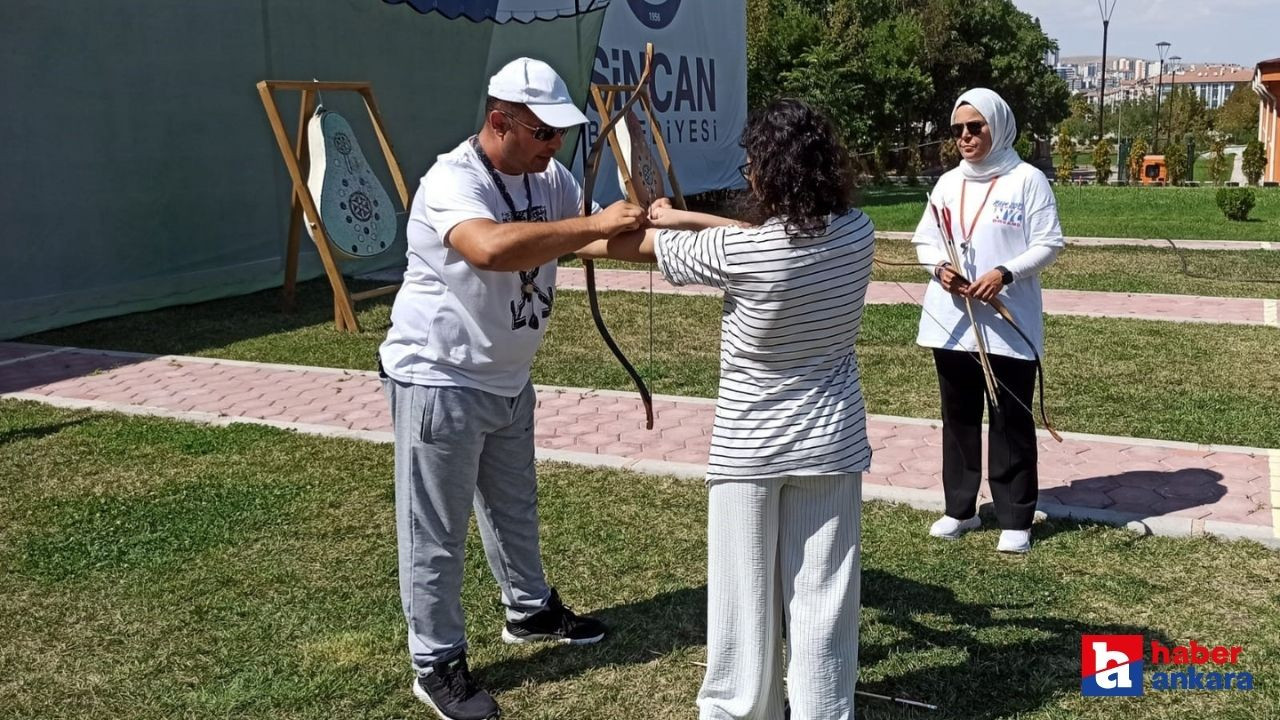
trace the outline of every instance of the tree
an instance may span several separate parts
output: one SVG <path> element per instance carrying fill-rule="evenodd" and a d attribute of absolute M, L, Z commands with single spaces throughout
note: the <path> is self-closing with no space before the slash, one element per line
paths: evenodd
<path fill-rule="evenodd" d="M 1186 177 L 1188 166 L 1188 160 L 1185 146 L 1175 141 L 1167 149 L 1165 154 L 1166 178 L 1169 185 L 1174 186 L 1181 185 Z"/>
<path fill-rule="evenodd" d="M 1255 139 L 1247 144 L 1242 155 L 1242 170 L 1249 184 L 1257 185 L 1263 174 L 1266 162 L 1265 145 Z"/>
<path fill-rule="evenodd" d="M 1258 106 L 1258 98 L 1248 83 L 1241 83 L 1233 91 L 1222 106 L 1213 113 L 1212 124 L 1216 130 L 1227 135 L 1233 142 L 1244 143 L 1257 137 L 1259 115 Z"/>
<path fill-rule="evenodd" d="M 944 171 L 952 169 L 959 165 L 961 157 L 957 144 L 953 139 L 949 138 L 940 143 L 939 158 Z"/>
<path fill-rule="evenodd" d="M 748 100 L 749 108 L 759 108 L 783 94 L 781 80 L 788 71 L 794 68 L 807 51 L 823 37 L 824 29 L 822 18 L 811 3 L 802 3 L 795 0 L 750 0 L 747 11 L 747 54 Z"/>
<path fill-rule="evenodd" d="M 794 66 L 782 73 L 779 94 L 804 99 L 826 113 L 851 149 L 870 145 L 872 135 L 869 117 L 861 110 L 868 102 L 868 91 L 853 67 L 847 48 L 837 41 L 824 41 L 805 50 Z"/>
<path fill-rule="evenodd" d="M 906 179 L 908 186 L 917 186 L 922 163 L 918 145 L 913 141 L 908 145 L 905 169 Z"/>
<path fill-rule="evenodd" d="M 949 123 L 952 105 L 961 92 L 975 86 L 989 87 L 1003 95 L 1014 111 L 1020 130 L 1046 135 L 1068 114 L 1068 91 L 1065 83 L 1042 62 L 1045 52 L 1056 47 L 1029 15 L 1018 10 L 1011 0 L 983 0 L 965 3 L 958 0 L 748 0 L 748 102 L 753 109 L 782 94 L 800 97 L 827 111 L 854 152 L 867 152 L 883 141 L 896 148 L 936 138 Z M 926 122 L 936 129 L 926 134 Z"/>
<path fill-rule="evenodd" d="M 866 13 L 890 13 L 898 6 L 913 7 L 920 14 L 924 40 L 924 54 L 920 59 L 932 81 L 934 91 L 925 109 L 925 117 L 949 119 L 952 104 L 962 91 L 975 87 L 988 87 L 1000 94 L 1012 107 L 1020 129 L 1047 137 L 1068 114 L 1069 88 L 1043 61 L 1046 53 L 1058 48 L 1031 16 L 1017 9 L 1011 0 L 985 0 L 981 2 L 962 2 L 958 0 L 844 0 L 861 5 Z"/>
<path fill-rule="evenodd" d="M 1208 167 L 1209 178 L 1214 183 L 1219 185 L 1227 181 L 1230 177 L 1230 165 L 1225 153 L 1226 141 L 1219 135 L 1211 141 L 1211 152 Z"/>
<path fill-rule="evenodd" d="M 1028 133 L 1024 132 L 1019 134 L 1018 139 L 1014 142 L 1014 147 L 1020 158 L 1025 161 L 1029 162 L 1033 159 L 1034 145 Z"/>
<path fill-rule="evenodd" d="M 1141 184 L 1142 180 L 1142 172 L 1145 158 L 1148 149 L 1145 137 L 1139 136 L 1134 142 L 1130 150 L 1128 161 L 1128 170 L 1129 182 L 1132 184 Z"/>
<path fill-rule="evenodd" d="M 1057 141 L 1060 161 L 1056 169 L 1056 178 L 1059 183 L 1065 184 L 1070 182 L 1075 160 L 1075 149 L 1074 144 L 1064 125 L 1060 131 Z"/>
<path fill-rule="evenodd" d="M 1166 117 L 1161 123 L 1161 131 L 1168 140 L 1171 147 L 1181 143 L 1183 138 L 1190 136 L 1197 146 L 1207 146 L 1210 115 L 1204 101 L 1188 87 L 1175 89 L 1166 99 L 1161 111 Z"/>
<path fill-rule="evenodd" d="M 1097 184 L 1102 185 L 1106 185 L 1111 173 L 1111 161 L 1114 151 L 1114 147 L 1109 139 L 1103 138 L 1095 145 L 1092 158 L 1095 171 Z"/>
<path fill-rule="evenodd" d="M 1120 137 L 1126 137 L 1151 136 L 1154 129 L 1155 107 L 1154 97 L 1144 97 L 1121 102 L 1110 114 L 1115 116 L 1118 122 L 1116 134 Z"/>
<path fill-rule="evenodd" d="M 1069 105 L 1070 114 L 1061 125 L 1071 137 L 1080 138 L 1087 138 L 1093 135 L 1096 131 L 1097 124 L 1096 111 L 1094 107 L 1084 95 L 1074 95 L 1070 98 Z"/>

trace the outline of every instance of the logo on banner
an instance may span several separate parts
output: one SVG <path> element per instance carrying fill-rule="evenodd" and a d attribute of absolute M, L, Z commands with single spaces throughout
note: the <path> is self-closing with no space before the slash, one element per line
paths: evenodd
<path fill-rule="evenodd" d="M 1134 696 L 1143 694 L 1143 654 L 1144 638 L 1139 635 L 1083 635 L 1081 639 L 1081 689 L 1084 696 Z"/>
<path fill-rule="evenodd" d="M 1153 639 L 1150 644 L 1150 662 L 1156 669 L 1151 675 L 1149 688 L 1153 691 L 1184 690 L 1253 690 L 1253 674 L 1238 667 L 1242 646 L 1204 645 L 1192 640 L 1185 646 L 1168 647 Z M 1135 696 L 1144 694 L 1144 638 L 1139 635 L 1083 635 L 1081 639 L 1081 689 L 1084 696 Z"/>
<path fill-rule="evenodd" d="M 655 3 L 648 0 L 627 0 L 629 7 L 640 22 L 648 28 L 657 30 L 667 27 L 674 19 L 682 0 L 665 0 Z"/>

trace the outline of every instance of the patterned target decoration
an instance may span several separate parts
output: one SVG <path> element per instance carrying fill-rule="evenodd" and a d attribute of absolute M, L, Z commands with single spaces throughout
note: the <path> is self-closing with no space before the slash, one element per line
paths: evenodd
<path fill-rule="evenodd" d="M 339 153 L 343 155 L 349 155 L 352 151 L 352 145 L 349 137 L 344 133 L 336 133 L 334 137 L 334 144 Z"/>
<path fill-rule="evenodd" d="M 368 195 L 361 191 L 354 191 L 350 197 L 350 206 L 352 215 L 358 220 L 362 222 L 366 222 L 374 216 L 373 204 Z"/>
<path fill-rule="evenodd" d="M 330 247 L 346 257 L 361 258 L 376 256 L 391 247 L 396 237 L 395 215 L 391 199 L 365 160 L 355 135 L 347 121 L 338 114 L 320 107 L 308 125 L 311 162 L 308 185 L 317 204 Z M 316 234 L 308 227 L 314 240 Z"/>

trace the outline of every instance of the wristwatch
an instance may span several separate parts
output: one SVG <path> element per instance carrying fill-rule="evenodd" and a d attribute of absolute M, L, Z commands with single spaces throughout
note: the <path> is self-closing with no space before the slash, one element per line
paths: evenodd
<path fill-rule="evenodd" d="M 1014 274 L 1003 265 L 998 265 L 995 269 L 999 270 L 1002 275 L 1002 284 L 1007 286 L 1014 282 Z"/>

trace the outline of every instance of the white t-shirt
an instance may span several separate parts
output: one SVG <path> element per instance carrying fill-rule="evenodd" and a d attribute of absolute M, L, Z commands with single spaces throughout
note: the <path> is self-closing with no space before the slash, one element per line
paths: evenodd
<path fill-rule="evenodd" d="M 440 156 L 422 179 L 412 202 L 407 227 L 407 269 L 391 313 L 392 326 L 379 350 L 383 369 L 394 380 L 421 385 L 469 387 L 507 397 L 516 397 L 528 382 L 533 358 L 546 330 L 555 298 L 556 259 L 525 272 L 486 271 L 475 268 L 448 242 L 450 230 L 463 221 L 482 218 L 502 223 L 512 221 L 512 214 L 490 174 L 466 140 L 448 153 Z M 581 215 L 581 188 L 569 171 L 554 158 L 544 172 L 528 175 L 531 198 L 527 197 L 523 176 L 499 174 L 515 206 L 518 221 L 555 221 Z"/>
<path fill-rule="evenodd" d="M 655 245 L 658 266 L 665 278 L 674 285 L 699 284 L 724 290 L 721 348 L 721 376 L 707 475 L 708 480 L 775 476 L 863 472 L 870 468 L 871 451 L 866 434 L 865 410 L 855 349 L 874 255 L 874 230 L 871 220 L 858 209 L 832 219 L 825 234 L 811 238 L 791 238 L 778 220 L 753 228 L 718 227 L 698 232 L 664 231 L 657 234 Z"/>
<path fill-rule="evenodd" d="M 953 235 L 957 243 L 964 243 L 962 227 L 969 228 L 982 207 L 966 251 L 957 250 L 963 267 L 957 270 L 970 280 L 1002 264 L 1014 275 L 1014 282 L 1001 290 L 999 297 L 1042 357 L 1043 353 L 1043 313 L 1039 273 L 1053 261 L 1065 244 L 1059 222 L 1055 196 L 1043 172 L 1024 162 L 997 180 L 993 189 L 989 182 L 967 181 L 957 168 L 942 175 L 930 196 L 934 207 L 951 209 Z M 977 352 L 976 340 L 962 298 L 947 292 L 935 278 L 927 287 L 916 343 L 926 347 Z M 974 300 L 971 305 L 988 351 L 993 354 L 1029 360 L 1035 359 L 1025 340 L 986 303 Z M 931 269 L 948 258 L 942 235 L 931 212 L 927 207 L 913 237 L 919 262 Z M 960 208 L 962 186 L 965 194 L 965 208 Z M 991 193 L 985 205 L 981 205 L 990 187 Z"/>

